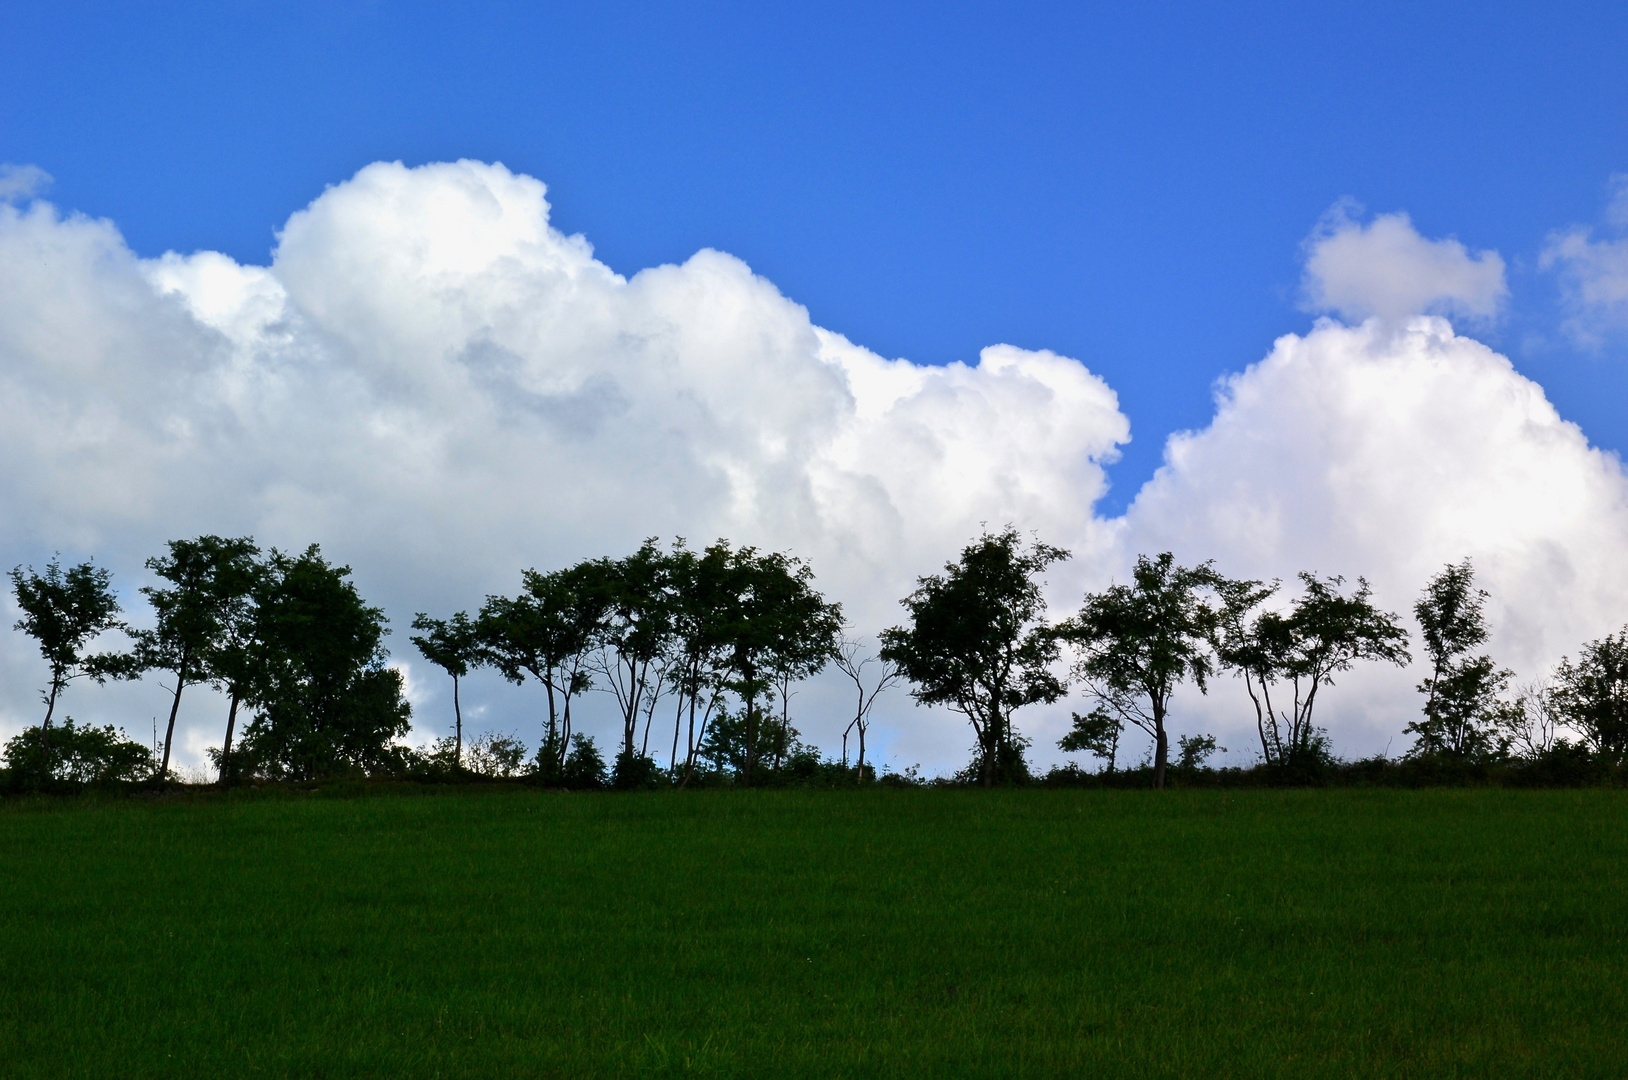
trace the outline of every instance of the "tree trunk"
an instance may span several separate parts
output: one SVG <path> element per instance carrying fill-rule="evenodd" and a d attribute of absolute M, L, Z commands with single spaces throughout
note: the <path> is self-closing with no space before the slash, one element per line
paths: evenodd
<path fill-rule="evenodd" d="M 173 698 L 166 731 L 165 747 L 162 757 L 162 762 L 158 777 L 161 784 L 167 781 L 173 735 L 180 701 L 185 684 L 183 673 L 186 669 L 188 657 L 183 653 L 182 662 L 177 671 L 177 687 Z"/>
<path fill-rule="evenodd" d="M 455 771 L 461 771 L 461 708 L 459 696 L 459 677 L 455 674 L 453 675 L 454 689 L 455 720 Z"/>
<path fill-rule="evenodd" d="M 220 781 L 223 787 L 229 786 L 231 778 L 231 766 L 230 761 L 231 747 L 235 724 L 235 717 L 238 709 L 240 697 L 238 690 L 234 687 L 231 692 L 228 722 L 226 728 L 221 758 Z"/>
<path fill-rule="evenodd" d="M 865 773 L 866 725 L 864 721 L 857 726 L 859 748 L 857 761 L 859 782 L 863 782 L 865 778 Z"/>
<path fill-rule="evenodd" d="M 1156 742 L 1155 755 L 1154 784 L 1156 789 L 1163 789 L 1165 784 L 1168 756 L 1168 741 L 1164 723 L 1165 711 L 1162 705 L 1155 700 L 1154 718 Z"/>
<path fill-rule="evenodd" d="M 41 774 L 43 779 L 48 781 L 51 777 L 52 772 L 48 746 L 49 728 L 54 711 L 54 705 L 61 686 L 57 673 L 53 671 L 52 683 L 48 699 L 48 710 L 41 729 Z"/>

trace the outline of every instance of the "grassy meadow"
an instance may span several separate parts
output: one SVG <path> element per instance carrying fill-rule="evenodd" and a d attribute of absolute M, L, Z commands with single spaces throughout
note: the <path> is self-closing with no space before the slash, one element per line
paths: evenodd
<path fill-rule="evenodd" d="M 1628 793 L 1610 790 L 984 791 L 943 789 L 567 794 L 495 787 L 407 792 L 329 790 L 0 803 L 0 1076 L 1238 1076 L 1622 1076 L 1628 1068 Z"/>

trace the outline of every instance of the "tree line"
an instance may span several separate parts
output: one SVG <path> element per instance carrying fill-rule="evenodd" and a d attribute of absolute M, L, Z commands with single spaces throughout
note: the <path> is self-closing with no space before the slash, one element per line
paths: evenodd
<path fill-rule="evenodd" d="M 400 671 L 388 664 L 386 618 L 314 544 L 299 554 L 261 550 L 249 537 L 179 539 L 145 563 L 159 582 L 139 590 L 153 610 L 151 629 L 126 624 L 108 571 L 91 563 L 10 571 L 22 630 L 37 641 L 48 672 L 44 718 L 3 747 L 11 784 L 168 779 L 177 716 L 187 687 L 212 686 L 228 701 L 221 746 L 209 751 L 223 783 L 341 776 L 522 776 L 550 787 L 632 787 L 875 777 L 866 753 L 872 706 L 888 688 L 906 681 L 916 702 L 957 711 L 972 729 L 973 757 L 958 779 L 987 786 L 1029 780 L 1028 740 L 1013 722 L 1018 710 L 1083 690 L 1088 704 L 1058 746 L 1095 757 L 1114 775 L 1127 726 L 1148 735 L 1150 783 L 1165 787 L 1171 764 L 1170 700 L 1185 683 L 1205 694 L 1221 674 L 1241 682 L 1253 713 L 1262 767 L 1290 779 L 1333 761 L 1327 733 L 1313 721 L 1316 701 L 1358 663 L 1410 664 L 1411 635 L 1396 615 L 1375 608 L 1367 581 L 1300 573 L 1293 597 L 1279 583 L 1226 578 L 1209 562 L 1183 567 L 1168 553 L 1138 557 L 1130 581 L 1085 596 L 1078 612 L 1048 619 L 1042 577 L 1070 553 L 1008 528 L 981 536 L 901 601 L 907 618 L 879 634 L 879 650 L 864 649 L 800 558 L 719 541 L 703 549 L 648 540 L 628 557 L 589 559 L 556 571 L 524 570 L 516 594 L 488 596 L 475 612 L 414 616 L 412 644 L 452 681 L 451 735 L 419 751 L 400 744 L 412 721 Z M 1572 753 L 1619 765 L 1628 753 L 1628 630 L 1590 642 L 1546 677 L 1522 685 L 1478 649 L 1488 638 L 1482 591 L 1468 559 L 1431 577 L 1414 608 L 1429 669 L 1409 757 L 1478 763 Z M 119 731 L 52 721 L 72 681 L 132 680 L 154 673 L 169 679 L 170 709 L 157 755 Z M 489 734 L 465 746 L 460 682 L 481 667 L 537 690 L 541 736 L 534 756 L 516 738 Z M 828 761 L 802 740 L 789 711 L 796 685 L 830 665 L 844 673 L 854 693 L 840 760 Z M 573 708 L 591 691 L 613 698 L 620 726 L 612 763 L 574 723 Z M 1179 736 L 1176 766 L 1191 772 L 1218 749 L 1212 735 Z M 89 645 L 107 631 L 123 631 L 129 647 L 91 654 Z"/>

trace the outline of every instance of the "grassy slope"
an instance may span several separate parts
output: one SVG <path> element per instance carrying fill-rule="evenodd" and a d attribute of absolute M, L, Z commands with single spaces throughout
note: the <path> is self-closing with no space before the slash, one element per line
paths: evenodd
<path fill-rule="evenodd" d="M 995 792 L 875 790 L 601 796 L 492 791 L 463 794 L 14 805 L 0 810 L 0 1072 L 10 1075 L 743 1075 L 1620 1076 L 1625 1066 L 1628 798 L 1612 791 Z"/>

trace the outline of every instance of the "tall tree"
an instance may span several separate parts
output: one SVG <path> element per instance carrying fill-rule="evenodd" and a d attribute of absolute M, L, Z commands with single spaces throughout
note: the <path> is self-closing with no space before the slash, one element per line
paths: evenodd
<path fill-rule="evenodd" d="M 170 673 L 175 681 L 158 774 L 160 781 L 168 778 L 175 725 L 185 686 L 212 679 L 212 662 L 228 637 L 229 625 L 254 588 L 258 550 L 251 539 L 205 535 L 192 540 L 170 540 L 168 554 L 147 559 L 145 565 L 170 585 L 166 587 L 146 586 L 140 590 L 153 607 L 156 619 L 154 628 L 132 632 L 131 671 L 162 670 Z"/>
<path fill-rule="evenodd" d="M 272 569 L 259 558 L 259 549 L 245 538 L 241 548 L 217 569 L 215 581 L 219 620 L 218 632 L 208 651 L 206 666 L 209 684 L 228 696 L 228 712 L 221 751 L 218 760 L 219 782 L 228 787 L 234 779 L 233 742 L 239 711 L 252 691 L 261 668 L 262 646 L 259 636 L 261 625 L 260 601 L 267 596 L 266 579 Z"/>
<path fill-rule="evenodd" d="M 635 747 L 640 716 L 648 721 L 664 681 L 664 665 L 671 647 L 674 603 L 669 578 L 669 561 L 651 537 L 634 554 L 618 560 L 597 559 L 581 567 L 587 589 L 595 591 L 604 614 L 597 628 L 596 669 L 617 701 L 624 729 L 615 774 L 620 782 L 645 771 L 637 760 L 645 755 Z"/>
<path fill-rule="evenodd" d="M 669 771 L 676 771 L 677 753 L 682 728 L 686 749 L 682 787 L 693 777 L 708 730 L 721 704 L 727 659 L 726 645 L 715 614 L 722 606 L 729 576 L 730 552 L 727 545 L 715 545 L 700 553 L 688 549 L 680 537 L 666 559 L 672 606 L 670 610 L 671 656 L 667 676 L 677 703 Z"/>
<path fill-rule="evenodd" d="M 857 733 L 858 750 L 855 772 L 861 781 L 865 776 L 866 743 L 872 707 L 881 694 L 904 677 L 904 673 L 892 662 L 868 652 L 859 641 L 843 637 L 833 658 L 834 665 L 854 684 L 856 696 L 856 713 L 843 733 L 843 761 L 847 762 L 847 741 L 850 733 Z"/>
<path fill-rule="evenodd" d="M 1566 724 L 1578 731 L 1597 754 L 1616 764 L 1628 759 L 1628 626 L 1620 632 L 1585 644 L 1575 662 L 1567 657 L 1556 667 L 1551 692 L 1555 710 Z"/>
<path fill-rule="evenodd" d="M 296 557 L 273 550 L 260 581 L 255 639 L 255 668 L 249 697 L 257 712 L 247 729 L 239 754 L 275 778 L 302 779 L 353 772 L 378 773 L 400 765 L 392 742 L 410 727 L 410 707 L 403 697 L 400 671 L 387 666 L 383 637 L 388 631 L 382 610 L 366 605 L 349 579 L 350 569 L 328 564 L 315 544 Z"/>
<path fill-rule="evenodd" d="M 118 601 L 112 589 L 110 572 L 87 561 L 63 571 L 58 558 L 54 556 L 43 575 L 17 567 L 9 571 L 16 600 L 24 616 L 14 625 L 35 639 L 49 667 L 49 687 L 41 696 L 47 708 L 40 735 L 42 766 L 48 770 L 50 726 L 57 700 L 70 681 L 85 675 L 101 682 L 110 674 L 118 674 L 119 664 L 106 656 L 85 657 L 84 647 L 104 631 L 123 628 Z"/>
<path fill-rule="evenodd" d="M 1062 631 L 1077 651 L 1072 673 L 1083 680 L 1100 707 L 1145 731 L 1154 741 L 1154 785 L 1163 788 L 1170 754 L 1166 724 L 1170 700 L 1177 687 L 1190 677 L 1203 693 L 1215 664 L 1209 647 L 1233 584 L 1214 571 L 1211 561 L 1189 568 L 1176 564 L 1168 551 L 1154 559 L 1138 556 L 1130 585 L 1115 585 L 1098 594 L 1087 594 L 1081 611 L 1063 625 Z"/>
<path fill-rule="evenodd" d="M 1060 652 L 1056 630 L 1044 623 L 1045 604 L 1038 579 L 1048 566 L 1068 558 L 1068 551 L 1036 541 L 1028 546 L 1010 525 L 998 534 L 986 533 L 963 549 L 958 561 L 946 563 L 943 573 L 918 578 L 918 588 L 901 602 L 911 616 L 909 624 L 882 631 L 882 658 L 895 665 L 913 684 L 912 695 L 919 704 L 944 704 L 965 716 L 973 728 L 978 748 L 978 771 L 982 785 L 991 787 L 999 776 L 1018 778 L 1025 770 L 1011 718 L 1024 705 L 1059 700 L 1067 686 L 1050 671 Z"/>
<path fill-rule="evenodd" d="M 458 769 L 463 768 L 461 706 L 459 692 L 461 679 L 480 663 L 484 654 L 480 628 L 462 611 L 445 620 L 433 619 L 421 612 L 416 614 L 411 627 L 421 632 L 410 638 L 425 658 L 448 673 L 452 679 L 454 695 L 455 725 L 454 765 Z"/>
<path fill-rule="evenodd" d="M 1495 750 L 1499 697 L 1507 688 L 1514 673 L 1497 667 L 1488 655 L 1468 655 L 1489 636 L 1483 609 L 1489 594 L 1475 587 L 1472 563 L 1468 558 L 1461 563 L 1447 566 L 1430 579 L 1414 608 L 1432 667 L 1431 675 L 1417 687 L 1426 696 L 1423 719 L 1409 723 L 1404 731 L 1417 736 L 1413 755 L 1446 755 L 1463 758 L 1480 758 Z"/>
<path fill-rule="evenodd" d="M 713 629 L 710 637 L 721 645 L 728 667 L 722 684 L 741 701 L 744 711 L 744 783 L 751 784 L 764 748 L 760 704 L 780 676 L 792 681 L 817 673 L 832 656 L 842 625 L 841 606 L 827 601 L 813 586 L 813 571 L 799 559 L 780 553 L 761 554 L 748 545 L 732 552 L 722 539 L 707 550 L 722 567 L 711 592 Z"/>
<path fill-rule="evenodd" d="M 489 596 L 477 620 L 484 658 L 513 683 L 522 684 L 527 675 L 543 684 L 547 695 L 548 724 L 538 758 L 545 780 L 558 779 L 570 745 L 572 700 L 593 686 L 587 660 L 605 618 L 603 598 L 581 566 L 547 573 L 530 569 L 523 573 L 523 591 L 516 597 Z"/>

